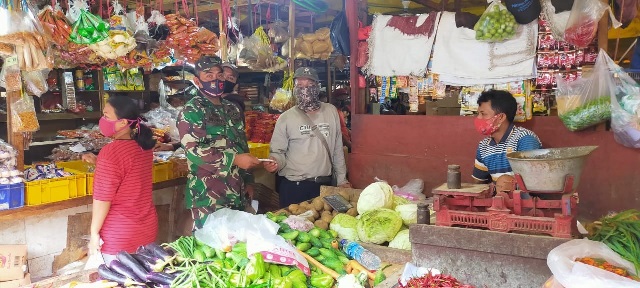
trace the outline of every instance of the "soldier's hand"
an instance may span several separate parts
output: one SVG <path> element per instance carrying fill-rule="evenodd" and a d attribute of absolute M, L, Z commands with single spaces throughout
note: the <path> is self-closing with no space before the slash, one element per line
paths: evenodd
<path fill-rule="evenodd" d="M 237 166 L 242 169 L 247 170 L 252 168 L 260 164 L 261 163 L 258 158 L 248 153 L 243 153 L 245 154 L 237 154 L 234 159 L 233 164 L 233 165 Z"/>
<path fill-rule="evenodd" d="M 269 173 L 273 173 L 277 171 L 278 167 L 278 165 L 274 158 L 272 157 L 269 158 L 275 161 L 272 161 L 274 162 L 268 161 L 263 162 L 263 166 Z"/>

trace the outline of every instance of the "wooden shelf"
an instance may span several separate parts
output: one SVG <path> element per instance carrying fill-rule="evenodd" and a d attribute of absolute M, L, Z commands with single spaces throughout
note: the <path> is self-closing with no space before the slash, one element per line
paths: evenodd
<path fill-rule="evenodd" d="M 37 119 L 41 121 L 61 120 L 80 119 L 98 119 L 102 116 L 102 112 L 92 112 L 86 112 L 78 114 L 72 113 L 37 113 Z M 5 113 L 4 115 L 0 115 L 0 122 L 6 122 L 7 116 Z"/>
<path fill-rule="evenodd" d="M 4 221 L 22 219 L 32 216 L 38 215 L 80 206 L 84 205 L 88 205 L 92 203 L 93 199 L 91 195 L 78 198 L 36 206 L 26 206 L 19 208 L 8 210 L 4 210 L 0 211 L 0 222 Z M 153 191 L 171 187 L 185 185 L 186 183 L 186 179 L 184 177 L 156 183 L 153 184 Z"/>

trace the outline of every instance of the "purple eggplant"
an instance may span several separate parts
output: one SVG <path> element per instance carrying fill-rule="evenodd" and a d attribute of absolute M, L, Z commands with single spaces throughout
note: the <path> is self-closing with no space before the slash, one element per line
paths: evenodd
<path fill-rule="evenodd" d="M 114 260 L 109 264 L 109 268 L 113 271 L 127 277 L 132 279 L 137 282 L 142 283 L 146 282 L 146 279 L 141 278 L 133 272 L 133 270 L 118 260 Z"/>
<path fill-rule="evenodd" d="M 147 272 L 139 262 L 135 259 L 128 253 L 124 251 L 120 252 L 116 255 L 117 260 L 121 262 L 124 266 L 128 267 L 138 278 L 146 281 L 146 278 Z"/>
<path fill-rule="evenodd" d="M 120 284 L 125 286 L 140 285 L 144 285 L 143 283 L 139 283 L 130 278 L 118 273 L 111 270 L 104 264 L 101 264 L 98 268 L 98 273 L 101 279 L 116 282 Z"/>
<path fill-rule="evenodd" d="M 172 282 L 176 277 L 176 276 L 170 274 L 159 272 L 150 272 L 147 276 L 148 281 L 151 282 L 163 285 L 170 285 Z"/>
<path fill-rule="evenodd" d="M 152 243 L 145 246 L 145 249 L 150 251 L 157 257 L 165 261 L 171 261 L 172 255 L 160 246 L 154 243 Z"/>
<path fill-rule="evenodd" d="M 139 246 L 137 249 L 135 254 L 145 254 L 147 251 L 144 246 Z"/>
<path fill-rule="evenodd" d="M 132 256 L 144 267 L 147 272 L 162 272 L 167 264 L 167 263 L 162 260 L 155 257 L 150 256 L 143 254 L 133 254 Z"/>

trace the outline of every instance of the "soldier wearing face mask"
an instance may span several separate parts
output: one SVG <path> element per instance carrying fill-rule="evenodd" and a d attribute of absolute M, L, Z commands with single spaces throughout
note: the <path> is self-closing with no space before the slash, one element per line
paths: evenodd
<path fill-rule="evenodd" d="M 196 76 L 193 83 L 199 88 L 199 93 L 186 103 L 178 117 L 177 124 L 182 146 L 185 150 L 189 168 L 185 196 L 186 208 L 190 210 L 195 229 L 200 229 L 205 222 L 208 215 L 221 208 L 244 210 L 252 197 L 252 188 L 246 184 L 254 182 L 249 171 L 261 162 L 249 153 L 243 122 L 243 116 L 237 106 L 222 98 L 225 86 L 224 78 L 220 58 L 216 57 L 203 56 L 195 65 Z"/>
<path fill-rule="evenodd" d="M 303 67 L 296 70 L 294 76 L 295 85 L 293 93 L 297 100 L 297 106 L 285 111 L 279 118 L 276 124 L 270 145 L 270 158 L 275 162 L 264 162 L 265 169 L 270 172 L 277 172 L 280 181 L 279 188 L 280 206 L 285 207 L 291 204 L 303 202 L 319 196 L 321 185 L 332 185 L 332 177 L 336 185 L 343 187 L 351 187 L 346 178 L 346 169 L 342 141 L 340 121 L 337 109 L 332 104 L 322 103 L 319 99 L 319 81 L 317 73 L 313 68 Z"/>

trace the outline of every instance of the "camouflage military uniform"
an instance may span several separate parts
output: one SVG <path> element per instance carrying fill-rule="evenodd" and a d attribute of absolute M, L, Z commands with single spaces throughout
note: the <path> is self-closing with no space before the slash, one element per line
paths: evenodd
<path fill-rule="evenodd" d="M 203 95 L 198 95 L 191 99 L 184 107 L 182 113 L 178 116 L 177 127 L 179 131 L 182 145 L 185 149 L 190 172 L 187 178 L 187 186 L 185 196 L 186 209 L 191 209 L 196 228 L 201 228 L 208 215 L 221 208 L 225 207 L 234 209 L 243 210 L 248 201 L 248 197 L 245 193 L 245 183 L 252 182 L 251 174 L 232 164 L 234 160 L 235 155 L 249 152 L 241 114 L 237 106 L 226 100 L 221 99 L 222 105 L 215 105 Z"/>

